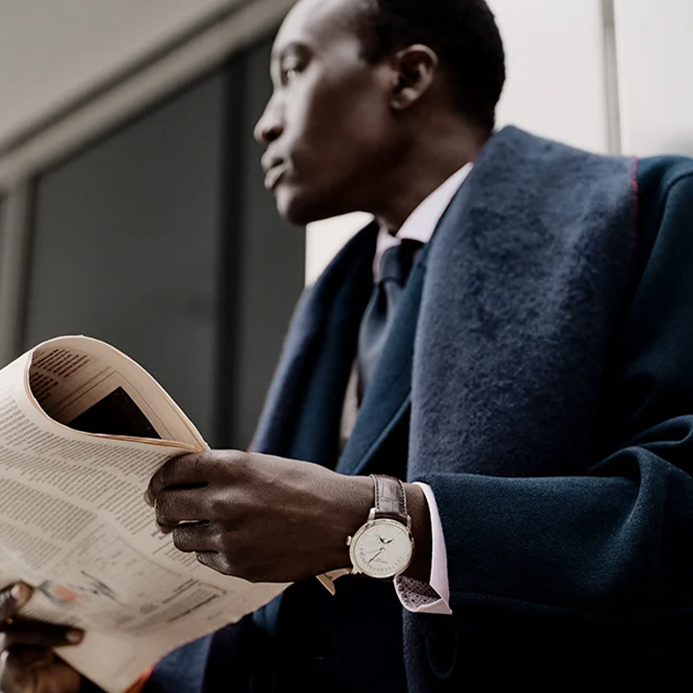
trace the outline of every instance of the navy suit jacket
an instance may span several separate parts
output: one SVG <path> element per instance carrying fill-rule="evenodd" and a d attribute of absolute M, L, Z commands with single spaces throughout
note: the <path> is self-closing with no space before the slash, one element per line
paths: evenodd
<path fill-rule="evenodd" d="M 490 140 L 411 271 L 393 330 L 345 451 L 338 447 L 341 406 L 355 352 L 358 324 L 372 287 L 371 265 L 378 228 L 369 225 L 346 246 L 298 306 L 255 439 L 255 450 L 323 464 L 346 474 L 385 472 L 430 483 L 438 503 L 447 546 L 452 616 L 403 615 L 391 585 L 344 577 L 333 599 L 313 580 L 293 585 L 281 598 L 239 623 L 172 653 L 156 670 L 146 691 L 369 691 L 445 691 L 500 683 L 629 682 L 658 681 L 686 671 L 693 628 L 693 161 L 671 157 L 639 161 L 595 156 L 506 127 Z"/>

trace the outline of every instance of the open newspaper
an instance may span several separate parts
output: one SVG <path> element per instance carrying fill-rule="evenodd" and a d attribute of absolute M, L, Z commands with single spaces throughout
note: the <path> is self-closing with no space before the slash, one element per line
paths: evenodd
<path fill-rule="evenodd" d="M 198 431 L 163 389 L 143 368 L 114 348 L 97 340 L 79 336 L 55 338 L 39 345 L 0 371 L 0 587 L 20 579 L 35 587 L 35 595 L 22 612 L 23 616 L 82 627 L 87 632 L 82 645 L 61 649 L 60 656 L 109 693 L 120 693 L 169 650 L 243 617 L 277 596 L 286 585 L 251 583 L 217 573 L 197 562 L 194 555 L 180 553 L 155 525 L 153 512 L 142 497 L 151 476 L 168 458 L 209 448 Z"/>

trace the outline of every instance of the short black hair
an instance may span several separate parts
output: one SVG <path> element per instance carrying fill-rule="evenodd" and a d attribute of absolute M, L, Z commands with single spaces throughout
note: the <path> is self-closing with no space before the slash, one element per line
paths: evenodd
<path fill-rule="evenodd" d="M 490 134 L 495 124 L 495 110 L 502 91 L 506 75 L 503 43 L 493 14 L 484 0 L 364 0 L 364 10 L 360 14 L 359 30 L 363 44 L 362 56 L 367 62 L 374 64 L 392 52 L 417 43 L 426 45 L 436 52 L 442 65 L 450 74 L 454 90 L 454 102 L 459 111 Z"/>

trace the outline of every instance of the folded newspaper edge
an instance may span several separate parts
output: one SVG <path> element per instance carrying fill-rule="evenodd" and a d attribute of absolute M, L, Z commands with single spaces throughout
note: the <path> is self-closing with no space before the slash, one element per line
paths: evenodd
<path fill-rule="evenodd" d="M 143 492 L 152 474 L 169 458 L 209 448 L 200 433 L 164 389 L 137 363 L 107 343 L 84 336 L 66 336 L 43 341 L 0 371 L 0 587 L 21 579 L 34 587 L 34 597 L 21 613 L 26 617 L 82 627 L 86 634 L 80 646 L 59 649 L 61 657 L 109 693 L 122 692 L 168 651 L 238 620 L 271 600 L 287 588 L 285 584 L 257 584 L 219 574 L 199 563 L 193 555 L 181 553 L 155 526 L 153 510 L 144 503 Z"/>

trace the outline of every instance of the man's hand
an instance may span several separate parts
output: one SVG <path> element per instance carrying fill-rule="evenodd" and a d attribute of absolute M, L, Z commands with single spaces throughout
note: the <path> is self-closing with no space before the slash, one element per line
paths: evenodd
<path fill-rule="evenodd" d="M 314 464 L 265 455 L 230 451 L 212 451 L 188 455 L 167 462 L 151 479 L 146 498 L 155 507 L 157 523 L 163 532 L 172 532 L 175 546 L 183 551 L 196 553 L 200 562 L 222 573 L 244 578 L 251 581 L 288 582 L 310 577 L 350 565 L 346 540 L 366 519 L 373 502 L 373 487 L 370 478 L 341 475 Z"/>
<path fill-rule="evenodd" d="M 148 502 L 155 507 L 157 524 L 164 533 L 172 533 L 175 546 L 182 551 L 195 552 L 200 562 L 222 573 L 257 582 L 290 582 L 350 566 L 346 537 L 354 533 L 366 520 L 374 501 L 373 484 L 371 478 L 341 475 L 314 464 L 260 454 L 235 451 L 210 451 L 177 458 L 166 463 L 152 478 L 146 494 Z M 416 575 L 426 575 L 430 567 L 430 526 L 424 492 L 416 486 L 406 484 L 415 537 L 422 551 L 415 553 Z"/>
<path fill-rule="evenodd" d="M 81 630 L 18 619 L 16 615 L 32 596 L 32 590 L 28 585 L 18 583 L 0 591 L 0 633 L 2 640 L 0 660 L 0 689 L 5 693 L 78 693 L 81 681 L 81 675 L 56 656 L 52 651 L 53 647 L 80 643 L 84 634 Z"/>

